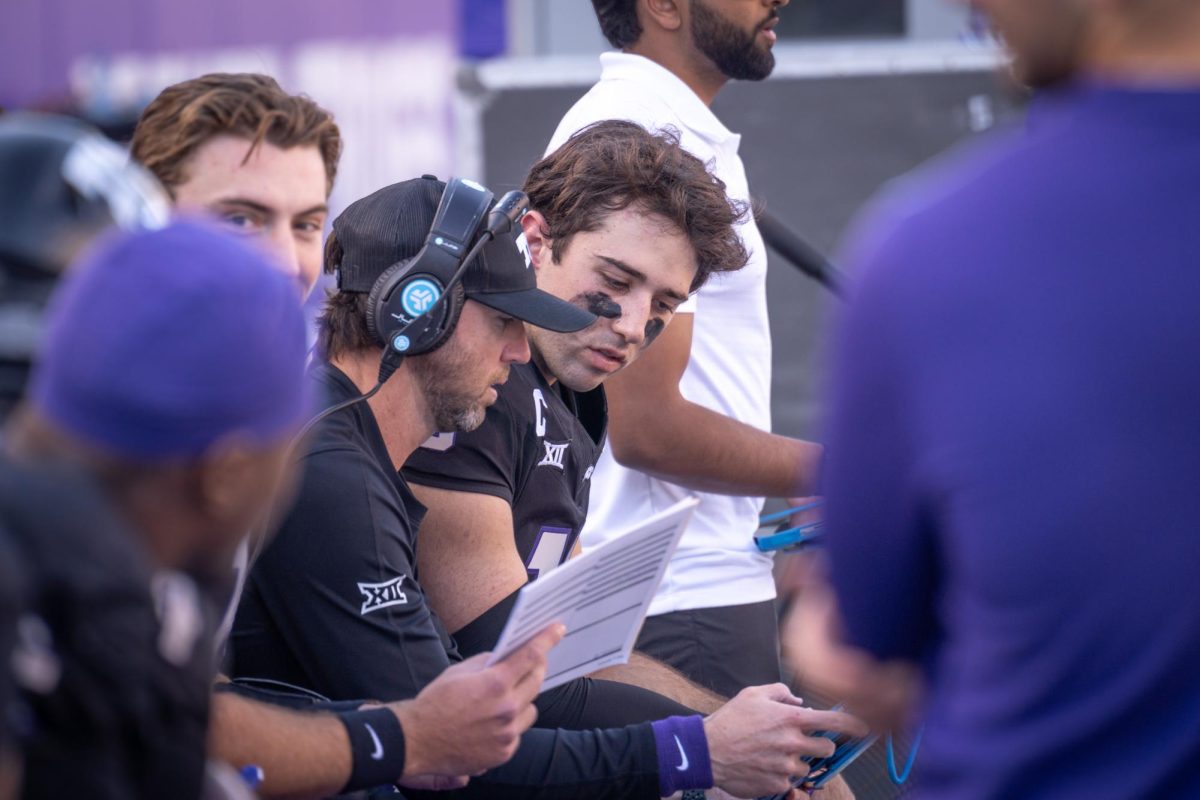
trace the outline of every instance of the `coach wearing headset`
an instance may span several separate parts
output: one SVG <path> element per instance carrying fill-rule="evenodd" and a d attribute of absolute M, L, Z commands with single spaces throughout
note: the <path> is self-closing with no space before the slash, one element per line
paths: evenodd
<path fill-rule="evenodd" d="M 268 75 L 243 73 L 203 75 L 165 88 L 143 111 L 131 144 L 132 155 L 160 180 L 179 211 L 206 215 L 269 250 L 273 265 L 290 277 L 301 298 L 310 293 L 321 269 L 321 230 L 341 151 L 341 135 L 331 115 L 306 96 L 288 94 Z M 350 741 L 349 733 L 362 730 L 353 702 L 325 708 L 339 713 L 315 713 L 310 701 L 302 712 L 279 706 L 280 696 L 220 684 L 213 698 L 209 737 L 210 756 L 239 766 L 259 767 L 266 778 L 258 790 L 264 796 L 323 796 L 361 786 L 383 772 L 407 785 L 429 785 L 428 773 L 469 773 L 508 760 L 530 718 L 525 710 L 545 668 L 545 652 L 557 639 L 547 631 L 513 657 L 486 669 L 481 662 L 467 662 L 445 672 L 415 698 L 388 705 L 404 733 L 404 743 L 381 754 L 372 741 Z M 356 767 L 366 763 L 374 768 L 365 777 Z"/>
<path fill-rule="evenodd" d="M 234 676 L 280 681 L 337 699 L 372 696 L 387 700 L 413 696 L 458 657 L 454 644 L 426 602 L 415 572 L 416 530 L 423 512 L 396 469 L 432 432 L 468 430 L 479 425 L 512 366 L 530 357 L 522 321 L 560 331 L 578 330 L 594 321 L 593 315 L 537 289 L 528 258 L 509 232 L 482 246 L 480 258 L 461 270 L 462 253 L 482 241 L 476 234 L 491 194 L 470 182 L 456 181 L 447 189 L 430 177 L 392 185 L 351 205 L 336 221 L 327 249 L 326 269 L 338 268 L 339 291 L 330 297 L 320 320 L 318 364 L 311 376 L 328 409 L 339 408 L 317 424 L 303 464 L 300 498 L 273 543 L 253 567 L 231 637 Z M 708 718 L 678 717 L 616 729 L 579 731 L 537 729 L 526 733 L 513 761 L 483 775 L 465 790 L 474 796 L 571 797 L 654 797 L 717 785 L 742 797 L 784 789 L 788 776 L 800 770 L 796 755 L 828 752 L 830 742 L 805 737 L 799 718 L 823 728 L 862 733 L 856 722 L 838 714 L 813 712 L 761 691 L 748 693 Z M 386 749 L 391 728 L 383 714 L 362 736 Z"/>

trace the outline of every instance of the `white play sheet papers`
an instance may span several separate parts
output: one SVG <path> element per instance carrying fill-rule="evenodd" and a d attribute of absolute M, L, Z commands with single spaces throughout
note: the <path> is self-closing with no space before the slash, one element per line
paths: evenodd
<path fill-rule="evenodd" d="M 699 500 L 691 496 L 635 526 L 627 532 L 571 560 L 523 587 L 488 663 L 499 661 L 557 620 L 567 626 L 566 637 L 549 652 L 547 673 L 542 692 L 604 667 L 627 662 L 649 606 L 679 540 Z"/>

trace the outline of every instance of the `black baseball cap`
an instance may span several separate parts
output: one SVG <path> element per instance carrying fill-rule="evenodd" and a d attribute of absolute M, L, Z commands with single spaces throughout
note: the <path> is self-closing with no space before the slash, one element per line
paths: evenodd
<path fill-rule="evenodd" d="M 415 257 L 425 244 L 446 184 L 430 175 L 385 187 L 351 204 L 333 221 L 332 230 L 342 250 L 337 282 L 338 291 L 368 293 L 380 275 L 394 263 Z M 500 235 L 485 245 L 463 274 L 462 283 L 466 297 L 536 326 L 559 332 L 574 332 L 595 322 L 594 315 L 537 288 L 531 257 L 518 225 L 513 232 Z"/>

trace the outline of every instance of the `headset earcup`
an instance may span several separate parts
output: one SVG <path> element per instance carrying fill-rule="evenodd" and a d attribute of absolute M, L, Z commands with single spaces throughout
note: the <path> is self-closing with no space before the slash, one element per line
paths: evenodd
<path fill-rule="evenodd" d="M 396 287 L 406 272 L 411 260 L 405 260 L 392 265 L 377 278 L 368 295 L 365 313 L 365 319 L 368 331 L 379 345 L 386 345 L 383 336 L 384 331 L 378 321 L 386 314 L 384 310 L 384 302 L 391 294 L 391 290 Z"/>
<path fill-rule="evenodd" d="M 465 299 L 465 293 L 460 284 L 452 287 L 441 308 L 430 321 L 430 327 L 412 341 L 405 355 L 414 356 L 426 354 L 437 349 L 447 342 L 457 324 Z M 431 276 L 426 275 L 425 278 L 432 280 Z"/>
<path fill-rule="evenodd" d="M 435 336 L 429 343 L 422 345 L 414 355 L 429 353 L 443 346 L 452 335 L 459 321 L 465 302 L 465 291 L 459 282 L 450 289 L 450 296 L 446 301 L 446 306 L 440 322 L 440 328 Z"/>
<path fill-rule="evenodd" d="M 435 275 L 420 271 L 415 259 L 397 263 L 380 275 L 368 295 L 365 319 L 369 332 L 379 344 L 386 348 L 391 344 L 384 339 L 389 335 L 389 317 L 393 311 L 399 313 L 399 300 L 409 283 L 433 283 L 440 292 L 442 284 Z M 434 317 L 430 320 L 431 328 L 405 351 L 405 355 L 418 355 L 432 351 L 445 343 L 458 321 L 465 299 L 465 291 L 459 283 L 451 289 L 440 310 L 434 310 Z"/>

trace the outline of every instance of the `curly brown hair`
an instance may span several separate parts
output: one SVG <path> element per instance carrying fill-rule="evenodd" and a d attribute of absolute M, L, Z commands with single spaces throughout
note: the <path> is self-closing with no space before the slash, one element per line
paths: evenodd
<path fill-rule="evenodd" d="M 282 149 L 315 144 L 320 153 L 326 170 L 326 193 L 332 190 L 342 149 L 340 132 L 330 113 L 306 96 L 288 94 L 269 76 L 251 73 L 213 73 L 176 84 L 165 89 L 146 107 L 138 121 L 131 144 L 131 156 L 152 171 L 169 192 L 188 179 L 185 169 L 186 162 L 199 147 L 215 136 L 230 135 L 245 138 L 251 142 L 246 159 L 264 140 Z"/>
<path fill-rule="evenodd" d="M 746 265 L 749 256 L 734 225 L 747 215 L 747 205 L 729 199 L 724 183 L 709 172 L 704 163 L 681 147 L 677 133 L 670 128 L 653 134 L 631 121 L 607 120 L 582 128 L 558 149 L 532 166 L 523 187 L 530 200 L 530 207 L 545 216 L 547 228 L 542 233 L 550 239 L 552 259 L 558 263 L 575 233 L 597 230 L 607 215 L 634 205 L 646 213 L 663 217 L 685 234 L 696 253 L 697 271 L 690 290 L 697 291 L 713 273 L 737 270 Z"/>

